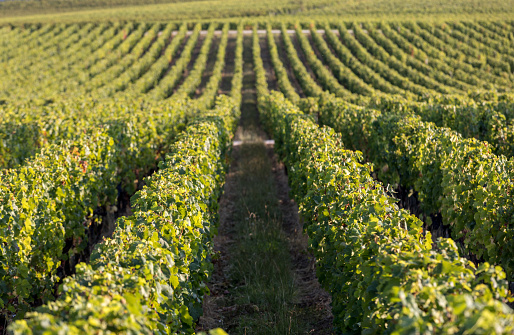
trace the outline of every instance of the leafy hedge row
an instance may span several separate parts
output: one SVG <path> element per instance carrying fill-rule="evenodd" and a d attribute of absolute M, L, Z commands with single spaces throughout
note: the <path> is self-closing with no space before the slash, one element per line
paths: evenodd
<path fill-rule="evenodd" d="M 322 36 L 318 33 L 315 24 L 310 24 L 310 32 L 314 44 L 330 68 L 335 77 L 349 90 L 354 93 L 361 95 L 369 95 L 376 94 L 373 88 L 362 80 L 339 60 L 332 52 Z"/>
<path fill-rule="evenodd" d="M 61 146 L 51 145 L 47 147 L 29 163 L 20 169 L 2 171 L 0 183 L 0 237 L 0 310 L 3 315 L 22 314 L 30 309 L 30 304 L 40 300 L 45 300 L 52 296 L 54 284 L 58 281 L 56 272 L 62 260 L 85 247 L 85 228 L 81 225 L 98 205 L 114 204 L 116 197 L 116 170 L 114 140 L 107 135 L 105 130 L 99 130 Z M 66 238 L 72 238 L 74 242 L 69 254 L 63 256 L 63 250 Z"/>
<path fill-rule="evenodd" d="M 22 64 L 22 69 L 26 70 L 25 66 L 29 65 L 35 65 L 40 67 L 40 63 L 45 66 L 51 66 L 54 60 L 53 57 L 55 53 L 59 53 L 59 56 L 66 57 L 73 61 L 75 54 L 73 53 L 80 49 L 80 45 L 85 46 L 91 43 L 94 38 L 98 38 L 101 32 L 105 29 L 106 25 L 97 25 L 90 23 L 83 25 L 73 33 L 49 46 L 48 48 L 45 48 L 43 52 L 39 51 L 34 54 L 35 57 L 26 58 L 22 56 L 22 60 L 28 63 Z M 21 66 L 19 58 L 18 63 Z"/>
<path fill-rule="evenodd" d="M 280 89 L 290 101 L 297 102 L 300 100 L 300 97 L 291 83 L 288 76 L 287 71 L 284 66 L 280 58 L 274 35 L 271 30 L 271 25 L 267 25 L 267 39 L 271 60 L 278 84 L 278 86 Z"/>
<path fill-rule="evenodd" d="M 215 101 L 218 91 L 219 86 L 222 79 L 223 70 L 225 66 L 225 60 L 226 52 L 228 41 L 228 34 L 229 26 L 230 25 L 226 24 L 223 26 L 221 39 L 218 47 L 215 64 L 208 81 L 206 84 L 198 103 L 202 106 L 201 109 L 207 109 L 211 107 Z M 238 45 L 236 45 L 237 50 Z"/>
<path fill-rule="evenodd" d="M 181 85 L 177 89 L 171 97 L 171 98 L 176 99 L 183 99 L 191 95 L 194 91 L 200 84 L 205 67 L 206 67 L 209 54 L 214 36 L 214 33 L 217 26 L 216 24 L 211 24 L 208 29 L 207 34 L 204 40 L 198 55 L 192 68 L 191 71 L 184 73 L 185 78 Z M 226 36 L 228 33 L 228 25 L 224 26 L 223 34 Z"/>
<path fill-rule="evenodd" d="M 180 80 L 192 57 L 195 46 L 199 39 L 201 28 L 201 24 L 196 24 L 192 33 L 183 48 L 179 57 L 171 69 L 168 68 L 171 62 L 171 57 L 167 64 L 164 62 L 160 62 L 163 71 L 157 71 L 156 75 L 152 81 L 152 90 L 148 92 L 148 96 L 156 100 L 164 99 L 170 96 L 173 92 L 173 90 Z"/>
<path fill-rule="evenodd" d="M 484 31 L 489 33 L 489 36 L 493 37 L 496 39 L 505 41 L 505 42 L 509 40 L 512 29 L 512 24 L 508 22 L 497 24 L 493 22 L 483 21 L 477 21 L 473 26 L 480 32 Z M 469 22 L 468 25 L 472 25 Z"/>
<path fill-rule="evenodd" d="M 117 48 L 124 41 L 124 37 L 131 32 L 133 28 L 133 24 L 122 25 L 118 23 L 108 27 L 99 34 L 89 39 L 90 42 L 83 45 L 79 48 L 76 48 L 79 44 L 65 51 L 59 59 L 50 58 L 47 64 L 38 62 L 38 66 L 36 69 L 38 76 L 37 80 L 31 85 L 25 85 L 22 92 L 13 92 L 23 96 L 35 96 L 41 99 L 59 99 L 59 95 L 67 97 L 71 96 L 70 91 L 75 91 L 85 92 L 89 85 L 90 79 L 94 77 L 92 73 L 95 64 L 99 63 L 103 59 L 114 52 Z M 20 87 L 13 84 L 13 90 L 20 91 Z M 25 71 L 30 72 L 32 68 L 28 67 Z M 62 85 L 63 81 L 67 81 L 66 85 Z M 69 50 L 70 54 L 66 55 Z"/>
<path fill-rule="evenodd" d="M 327 68 L 315 53 L 307 37 L 302 33 L 302 28 L 299 24 L 295 24 L 296 37 L 302 50 L 308 64 L 315 75 L 318 83 L 324 90 L 332 93 L 339 97 L 349 98 L 353 98 L 354 94 L 346 88 L 340 84 L 338 80 L 333 75 L 331 70 Z"/>
<path fill-rule="evenodd" d="M 121 56 L 118 50 L 126 41 L 129 45 L 138 42 L 138 36 L 129 39 L 124 37 L 132 31 L 134 24 L 123 25 L 115 24 L 110 27 L 106 26 L 102 27 L 93 34 L 69 46 L 65 46 L 55 42 L 53 46 L 55 50 L 47 57 L 41 47 L 35 49 L 41 53 L 27 58 L 32 60 L 32 65 L 22 65 L 19 58 L 14 66 L 6 67 L 5 70 L 14 71 L 26 79 L 30 78 L 30 85 L 26 85 L 26 82 L 18 81 L 11 82 L 7 80 L 3 83 L 4 95 L 10 96 L 12 100 L 26 100 L 34 96 L 40 99 L 52 99 L 61 94 L 69 95 L 70 90 L 85 92 L 91 88 L 91 79 L 97 77 L 103 69 L 108 70 L 115 63 L 116 59 L 110 59 L 116 55 Z M 94 89 L 105 82 L 99 76 L 95 81 Z M 63 80 L 67 81 L 66 87 L 61 84 Z M 13 77 L 13 73 L 6 77 Z M 28 56 L 19 56 L 23 59 Z"/>
<path fill-rule="evenodd" d="M 88 244 L 84 224 L 98 206 L 109 208 L 116 205 L 117 185 L 123 185 L 130 195 L 135 191 L 137 183 L 150 168 L 154 167 L 161 151 L 166 150 L 191 113 L 195 113 L 194 105 L 182 102 L 170 103 L 164 108 L 150 108 L 137 102 L 133 105 L 113 104 L 97 105 L 90 109 L 90 105 L 82 106 L 84 113 L 111 116 L 98 126 L 85 119 L 79 125 L 71 112 L 61 119 L 59 113 L 52 114 L 55 118 L 46 121 L 50 124 L 61 128 L 65 135 L 44 146 L 39 153 L 16 169 L 3 169 L 0 178 L 0 311 L 3 315 L 16 314 L 20 317 L 36 301 L 45 301 L 52 296 L 54 286 L 59 280 L 56 273 L 62 261 L 70 259 L 83 250 Z M 17 128 L 39 131 L 39 123 Z M 63 254 L 63 249 L 66 241 L 70 242 L 69 251 Z M 111 115 L 116 110 L 118 115 Z"/>
<path fill-rule="evenodd" d="M 351 27 L 354 33 L 355 38 L 363 45 L 374 58 L 384 64 L 391 71 L 395 71 L 402 76 L 406 78 L 413 84 L 418 86 L 411 86 L 419 88 L 423 87 L 423 92 L 421 95 L 428 93 L 433 94 L 436 92 L 447 94 L 452 93 L 451 89 L 413 69 L 405 65 L 394 57 L 392 57 L 380 46 L 376 44 L 376 43 L 370 35 L 364 33 L 359 24 L 353 23 Z"/>
<path fill-rule="evenodd" d="M 445 44 L 447 48 L 447 52 L 449 56 L 454 56 L 459 55 L 459 58 L 467 63 L 473 67 L 483 69 L 486 67 L 487 61 L 485 57 L 480 57 L 478 51 L 470 48 L 466 48 L 462 45 L 457 43 L 457 41 L 451 37 L 446 30 L 446 25 L 440 26 L 427 25 L 422 22 L 418 22 L 417 25 L 422 29 L 428 32 L 440 42 Z"/>
<path fill-rule="evenodd" d="M 429 122 L 425 122 L 417 115 L 386 110 L 382 112 L 349 104 L 340 99 L 329 97 L 324 100 L 320 109 L 320 123 L 330 126 L 342 134 L 343 141 L 348 148 L 364 152 L 366 158 L 373 162 L 379 179 L 394 186 L 399 184 L 408 189 L 412 187 L 417 192 L 421 207 L 426 215 L 440 213 L 444 224 L 451 226 L 452 238 L 461 240 L 466 251 L 493 264 L 501 264 L 507 273 L 509 280 L 514 279 L 514 222 L 512 218 L 514 211 L 514 168 L 512 160 L 493 154 L 491 146 L 475 139 L 465 139 L 458 133 L 447 128 L 440 128 Z"/>
<path fill-rule="evenodd" d="M 37 333 L 54 334 L 61 333 L 72 334 L 95 333 L 160 334 L 178 333 L 191 335 L 194 331 L 194 321 L 201 313 L 202 298 L 208 291 L 205 282 L 212 267 L 209 258 L 212 237 L 216 230 L 217 200 L 220 194 L 227 160 L 226 155 L 238 116 L 238 107 L 230 98 L 220 98 L 212 111 L 206 113 L 181 133 L 158 171 L 147 180 L 147 185 L 132 198 L 134 215 L 119 219 L 113 236 L 96 246 L 89 264 L 78 264 L 75 276 L 66 278 L 60 289 L 60 297 L 54 302 L 50 302 L 28 314 L 26 319 L 16 321 L 9 329 L 15 334 L 28 334 Z"/>
<path fill-rule="evenodd" d="M 351 51 L 360 62 L 368 67 L 373 71 L 389 82 L 392 85 L 405 91 L 411 92 L 412 93 L 421 96 L 429 92 L 426 88 L 412 82 L 400 74 L 396 71 L 374 57 L 357 39 L 350 35 L 345 25 L 338 25 L 337 27 L 339 31 L 341 40 Z M 365 34 L 361 32 L 359 36 Z"/>
<path fill-rule="evenodd" d="M 318 277 L 322 285 L 332 296 L 334 323 L 341 333 L 371 333 L 400 334 L 412 333 L 435 334 L 463 333 L 508 334 L 514 332 L 514 314 L 504 303 L 508 293 L 504 274 L 501 268 L 484 263 L 478 267 L 460 256 L 455 243 L 448 238 L 433 242 L 429 233 L 423 236 L 422 223 L 406 211 L 398 209 L 395 199 L 387 196 L 383 186 L 370 177 L 371 167 L 360 163 L 362 154 L 343 149 L 342 137 L 329 128 L 320 128 L 278 93 L 259 96 L 259 107 L 265 123 L 275 139 L 275 147 L 286 164 L 293 195 L 299 204 L 305 222 L 311 248 L 317 261 Z"/>
<path fill-rule="evenodd" d="M 21 27 L 11 28 L 4 32 L 4 37 L 3 44 L 9 46 L 14 46 L 20 48 L 10 48 L 0 55 L 0 60 L 4 62 L 32 49 L 40 43 L 39 39 L 52 33 L 56 29 L 57 29 L 63 25 L 56 25 L 49 24 L 39 27 L 32 25 L 23 30 Z"/>
<path fill-rule="evenodd" d="M 142 34 L 132 48 L 123 55 L 113 64 L 108 68 L 97 74 L 89 81 L 85 85 L 85 90 L 87 93 L 94 91 L 98 97 L 107 97 L 113 94 L 117 90 L 117 86 L 120 85 L 120 79 L 133 65 L 137 60 L 149 51 L 150 46 L 155 46 L 154 41 L 158 36 L 161 24 L 153 24 Z M 165 38 L 161 35 L 161 39 Z"/>
<path fill-rule="evenodd" d="M 509 87 L 508 81 L 491 73 L 488 69 L 483 67 L 485 58 L 479 60 L 468 56 L 460 50 L 460 46 L 446 38 L 446 33 L 437 29 L 429 25 L 426 25 L 420 22 L 416 23 L 412 22 L 408 22 L 403 24 L 407 27 L 414 33 L 418 35 L 430 44 L 443 52 L 447 55 L 447 58 L 454 59 L 461 63 L 461 69 L 470 73 L 475 73 L 478 77 L 484 81 L 497 86 Z"/>
<path fill-rule="evenodd" d="M 498 155 L 502 154 L 508 157 L 512 156 L 514 152 L 514 133 L 513 129 L 514 125 L 514 103 L 507 101 L 476 102 L 472 101 L 459 104 L 423 102 L 419 103 L 407 101 L 396 98 L 383 97 L 371 101 L 370 106 L 380 110 L 393 110 L 402 113 L 413 113 L 419 115 L 423 121 L 431 122 L 435 123 L 438 127 L 448 127 L 462 135 L 465 138 L 475 138 L 482 141 L 486 141 L 493 146 L 494 153 Z"/>
<path fill-rule="evenodd" d="M 385 93 L 394 94 L 402 93 L 403 94 L 407 94 L 409 93 L 399 87 L 393 85 L 376 72 L 364 61 L 366 58 L 366 51 L 357 43 L 347 44 L 349 47 L 342 43 L 338 36 L 334 33 L 328 23 L 325 23 L 324 26 L 326 38 L 329 46 L 333 49 L 335 54 L 343 64 L 353 71 L 358 77 L 376 89 Z"/>
<path fill-rule="evenodd" d="M 458 80 L 466 83 L 470 85 L 482 88 L 492 88 L 491 84 L 484 81 L 477 76 L 472 69 L 467 68 L 470 66 L 452 57 L 447 57 L 444 51 L 437 48 L 419 35 L 407 27 L 397 23 L 393 23 L 389 25 L 392 29 L 388 29 L 384 23 L 380 25 L 383 30 L 384 34 L 391 38 L 391 32 L 394 32 L 399 37 L 394 40 L 398 45 L 405 49 L 406 48 L 417 57 L 424 57 L 420 60 L 427 62 L 430 66 L 434 67 Z M 405 42 L 401 42 L 404 38 Z"/>
<path fill-rule="evenodd" d="M 37 59 L 42 60 L 46 59 L 54 52 L 58 51 L 58 45 L 65 42 L 71 35 L 72 37 L 81 29 L 78 24 L 65 25 L 57 25 L 56 29 L 53 30 L 50 35 L 40 39 L 36 43 L 32 43 L 33 49 L 24 47 L 16 52 L 18 57 L 10 59 L 7 63 L 8 67 L 12 68 L 15 64 L 22 68 L 26 66 L 29 66 L 34 63 Z"/>
<path fill-rule="evenodd" d="M 131 50 L 139 43 L 140 43 L 146 31 L 150 28 L 148 24 L 142 23 L 144 24 L 139 24 L 137 28 L 131 31 L 129 35 L 125 31 L 115 42 L 122 41 L 115 49 L 107 49 L 107 51 L 100 60 L 91 67 L 90 76 L 91 80 L 87 82 L 88 87 L 92 86 L 96 86 L 102 82 L 103 74 L 107 71 L 112 71 L 113 67 L 115 70 L 117 64 L 125 55 L 130 54 Z"/>
<path fill-rule="evenodd" d="M 148 71 L 148 70 L 162 54 L 171 38 L 172 33 L 175 28 L 175 24 L 167 24 L 162 31 L 159 31 L 160 27 L 157 24 L 157 30 L 152 30 L 148 32 L 144 39 L 150 39 L 152 42 L 151 46 L 144 44 L 138 47 L 144 51 L 142 53 L 135 49 L 126 59 L 133 58 L 129 61 L 123 60 L 125 66 L 117 77 L 111 74 L 111 78 L 115 78 L 99 89 L 95 92 L 95 96 L 103 96 L 107 97 L 111 96 L 115 93 L 124 90 L 129 87 L 129 85 L 136 81 L 144 74 Z"/>
<path fill-rule="evenodd" d="M 83 55 L 81 52 L 77 53 L 67 54 L 77 46 L 88 40 L 87 38 L 82 39 L 80 35 L 85 34 L 88 27 L 84 29 L 80 29 L 66 38 L 63 39 L 44 35 L 34 41 L 26 41 L 25 44 L 19 45 L 14 41 L 3 46 L 4 51 L 15 49 L 20 52 L 5 62 L 0 71 L 0 75 L 3 79 L 0 84 L 0 91 L 3 98 L 10 98 L 16 101 L 21 99 L 25 100 L 33 95 L 41 94 L 41 92 L 34 89 L 34 81 L 47 81 L 49 76 L 56 75 L 55 71 L 58 71 L 63 65 L 55 60 L 56 56 L 60 57 L 64 57 L 68 56 L 67 61 L 74 62 L 78 55 Z M 28 45 L 32 45 L 32 48 L 25 49 Z M 19 86 L 30 86 L 25 89 Z M 33 78 L 28 79 L 29 75 Z M 47 95 L 53 95 L 53 93 Z"/>
<path fill-rule="evenodd" d="M 243 75 L 243 34 L 244 24 L 240 23 L 237 30 L 236 46 L 234 60 L 234 71 L 231 84 L 231 90 L 230 95 L 237 105 L 240 105 L 242 98 Z"/>
<path fill-rule="evenodd" d="M 0 167 L 15 167 L 25 164 L 27 159 L 33 156 L 49 144 L 57 144 L 64 140 L 72 140 L 80 136 L 84 131 L 93 127 L 105 127 L 111 137 L 115 138 L 118 145 L 126 157 L 120 163 L 119 167 L 125 170 L 124 165 L 135 170 L 143 168 L 138 164 L 142 161 L 154 160 L 155 156 L 163 149 L 161 145 L 166 142 L 167 136 L 174 136 L 173 129 L 185 120 L 189 113 L 185 113 L 188 109 L 192 114 L 196 110 L 193 102 L 188 100 L 173 103 L 165 102 L 147 102 L 137 99 L 118 101 L 103 101 L 72 99 L 68 101 L 64 100 L 43 106 L 35 106 L 31 103 L 11 104 L 0 107 Z M 172 123 L 179 120 L 177 124 Z"/>
<path fill-rule="evenodd" d="M 124 25 L 118 24 L 114 24 L 114 31 L 109 30 L 107 34 L 98 40 L 94 41 L 93 45 L 92 52 L 85 63 L 85 68 L 92 70 L 95 65 L 105 59 L 108 54 L 114 53 L 117 48 L 123 44 L 134 30 L 137 26 L 132 22 Z"/>
<path fill-rule="evenodd" d="M 477 58 L 480 60 L 483 59 L 492 69 L 494 73 L 502 75 L 502 72 L 509 73 L 512 71 L 510 66 L 507 53 L 501 55 L 488 44 L 490 43 L 484 44 L 476 40 L 473 36 L 465 34 L 454 26 L 445 24 L 440 28 L 449 34 L 447 35 L 451 37 L 452 41 L 461 47 L 467 54 Z"/>
<path fill-rule="evenodd" d="M 105 40 L 108 38 L 112 38 L 113 34 L 111 29 L 117 27 L 119 28 L 120 24 L 111 25 L 106 23 L 96 25 L 85 34 L 81 34 L 78 40 L 71 44 L 60 54 L 67 59 L 71 61 L 67 64 L 61 64 L 55 69 L 60 71 L 71 65 L 75 65 L 80 60 L 84 59 L 88 56 L 95 50 L 94 47 L 98 48 L 102 45 L 98 43 L 98 40 Z M 50 57 L 46 63 L 51 63 L 51 59 Z"/>
<path fill-rule="evenodd" d="M 432 67 L 409 54 L 404 51 L 385 35 L 384 26 L 386 31 L 388 28 L 386 24 L 380 25 L 380 31 L 370 24 L 364 25 L 367 29 L 369 36 L 373 38 L 376 43 L 385 49 L 388 53 L 406 66 L 416 71 L 420 74 L 428 77 L 430 80 L 438 82 L 447 87 L 450 92 L 462 93 L 468 89 L 472 89 L 470 86 L 455 80 L 452 76 L 446 74 L 438 69 Z"/>
<path fill-rule="evenodd" d="M 451 27 L 459 34 L 458 38 L 463 42 L 471 41 L 488 52 L 488 56 L 498 57 L 499 56 L 505 60 L 509 65 L 509 69 L 505 68 L 507 72 L 514 68 L 514 50 L 503 44 L 496 40 L 496 38 L 484 30 L 479 31 L 474 28 L 477 26 L 467 26 L 466 24 L 459 22 L 451 22 Z M 503 42 L 507 42 L 504 39 Z"/>
<path fill-rule="evenodd" d="M 305 66 L 300 59 L 297 51 L 293 44 L 289 35 L 286 28 L 285 24 L 281 24 L 281 33 L 284 46 L 287 55 L 296 77 L 302 88 L 306 96 L 317 97 L 323 94 L 323 90 L 318 84 L 311 76 L 308 72 Z"/>
<path fill-rule="evenodd" d="M 173 38 L 171 42 L 160 56 L 150 67 L 144 74 L 128 87 L 128 89 L 123 93 L 128 96 L 142 93 L 146 93 L 158 83 L 164 73 L 168 68 L 170 64 L 175 57 L 187 33 L 187 25 L 183 24 L 177 32 L 177 33 Z"/>
<path fill-rule="evenodd" d="M 255 74 L 256 80 L 256 88 L 259 96 L 260 95 L 268 92 L 268 89 L 266 77 L 266 72 L 264 68 L 263 61 L 261 57 L 261 50 L 259 41 L 259 37 L 257 31 L 257 27 L 255 24 L 253 27 L 252 42 L 252 46 L 253 66 Z"/>

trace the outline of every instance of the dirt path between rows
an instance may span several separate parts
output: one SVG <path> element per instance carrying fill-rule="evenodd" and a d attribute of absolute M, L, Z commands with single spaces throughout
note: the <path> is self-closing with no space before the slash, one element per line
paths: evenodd
<path fill-rule="evenodd" d="M 315 261 L 307 250 L 307 238 L 303 233 L 296 203 L 289 198 L 289 188 L 284 167 L 279 161 L 273 150 L 273 144 L 261 127 L 256 102 L 255 77 L 253 70 L 251 36 L 244 36 L 244 68 L 242 114 L 239 126 L 236 132 L 231 165 L 226 177 L 223 196 L 220 201 L 218 236 L 214 240 L 215 254 L 213 258 L 214 270 L 209 286 L 212 294 L 205 299 L 203 306 L 204 314 L 200 319 L 197 331 L 220 327 L 230 334 L 333 334 L 329 294 L 321 289 L 314 271 Z"/>

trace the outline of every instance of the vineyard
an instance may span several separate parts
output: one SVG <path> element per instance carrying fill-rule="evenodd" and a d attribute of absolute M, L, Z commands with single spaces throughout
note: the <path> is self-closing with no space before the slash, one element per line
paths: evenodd
<path fill-rule="evenodd" d="M 514 22 L 506 20 L 390 21 L 345 21 L 301 18 L 293 19 L 235 19 L 168 23 L 136 20 L 6 24 L 0 27 L 0 334 L 188 334 L 211 330 L 210 334 L 247 334 L 514 334 L 514 74 Z M 282 278 L 283 292 L 264 279 L 254 294 L 285 298 L 277 311 L 244 293 L 257 275 Z M 265 259 L 276 259 L 269 268 Z M 15 3 L 5 5 L 20 10 Z"/>

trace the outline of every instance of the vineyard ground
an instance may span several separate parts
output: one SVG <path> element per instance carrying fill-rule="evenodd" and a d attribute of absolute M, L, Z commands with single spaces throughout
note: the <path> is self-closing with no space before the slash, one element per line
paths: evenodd
<path fill-rule="evenodd" d="M 289 198 L 289 188 L 285 168 L 274 153 L 273 143 L 262 129 L 256 103 L 256 94 L 252 67 L 250 38 L 245 38 L 245 64 L 243 96 L 240 124 L 235 134 L 231 165 L 227 176 L 219 211 L 220 223 L 218 234 L 214 241 L 216 253 L 213 276 L 209 286 L 212 294 L 203 302 L 204 315 L 200 319 L 198 330 L 205 330 L 220 327 L 233 334 L 302 334 L 306 333 L 332 334 L 332 319 L 329 296 L 320 286 L 315 274 L 314 259 L 307 251 L 307 237 L 303 232 L 296 203 Z"/>

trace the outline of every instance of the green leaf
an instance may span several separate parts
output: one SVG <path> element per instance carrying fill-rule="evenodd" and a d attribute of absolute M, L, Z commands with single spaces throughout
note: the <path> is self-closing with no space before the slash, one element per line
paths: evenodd
<path fill-rule="evenodd" d="M 140 301 L 140 297 L 129 293 L 127 293 L 123 296 L 127 303 L 126 306 L 129 311 L 133 314 L 137 316 L 141 315 L 142 311 Z"/>

